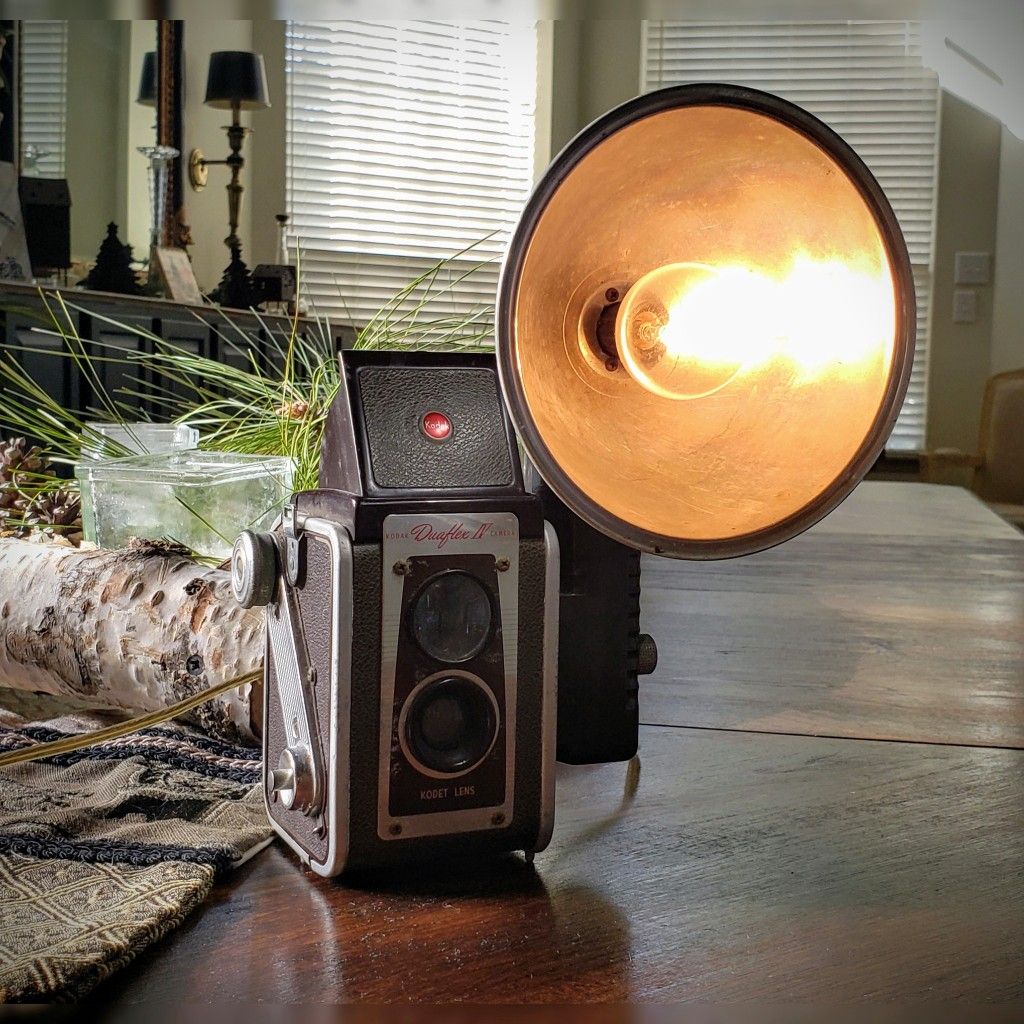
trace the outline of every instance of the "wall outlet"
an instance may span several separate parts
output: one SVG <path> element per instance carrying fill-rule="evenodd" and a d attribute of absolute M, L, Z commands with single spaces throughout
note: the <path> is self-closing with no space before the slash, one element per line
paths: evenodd
<path fill-rule="evenodd" d="M 954 293 L 953 316 L 953 323 L 975 323 L 977 319 L 977 293 L 970 289 L 956 289 Z"/>
<path fill-rule="evenodd" d="M 986 285 L 990 283 L 990 252 L 955 252 L 955 278 L 954 283 L 960 285 Z"/>

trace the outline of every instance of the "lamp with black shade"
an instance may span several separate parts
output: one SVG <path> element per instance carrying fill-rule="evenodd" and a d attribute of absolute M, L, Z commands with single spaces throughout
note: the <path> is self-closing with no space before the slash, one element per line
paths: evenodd
<path fill-rule="evenodd" d="M 189 182 L 197 192 L 206 186 L 209 166 L 222 165 L 229 167 L 231 177 L 227 187 L 229 207 L 229 234 L 224 240 L 232 256 L 220 283 L 210 297 L 221 304 L 234 307 L 247 308 L 257 303 L 250 273 L 241 256 L 241 241 L 238 235 L 238 227 L 243 187 L 240 182 L 240 174 L 245 162 L 241 152 L 245 135 L 250 129 L 240 123 L 241 110 L 263 109 L 270 106 L 263 58 L 262 54 L 245 51 L 217 51 L 210 55 L 205 102 L 210 107 L 232 110 L 232 124 L 226 127 L 230 152 L 225 160 L 207 160 L 199 149 L 193 149 L 189 158 Z"/>
<path fill-rule="evenodd" d="M 157 78 L 156 51 L 149 51 L 144 54 L 139 86 L 136 102 L 142 105 L 155 107 L 157 98 Z"/>

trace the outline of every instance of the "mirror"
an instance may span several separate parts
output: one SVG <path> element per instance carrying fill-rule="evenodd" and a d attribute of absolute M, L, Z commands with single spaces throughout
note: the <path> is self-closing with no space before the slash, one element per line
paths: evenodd
<path fill-rule="evenodd" d="M 71 278 L 77 266 L 95 259 L 110 222 L 117 224 L 119 240 L 131 246 L 135 260 L 148 260 L 151 241 L 178 245 L 177 211 L 180 206 L 181 184 L 177 161 L 167 160 L 164 188 L 153 189 L 151 158 L 156 146 L 180 148 L 180 104 L 175 102 L 181 42 L 180 22 L 91 20 L 27 21 L 15 22 L 17 97 L 16 153 L 21 177 L 66 181 L 69 201 Z M 60 189 L 39 182 L 39 195 L 60 198 Z"/>

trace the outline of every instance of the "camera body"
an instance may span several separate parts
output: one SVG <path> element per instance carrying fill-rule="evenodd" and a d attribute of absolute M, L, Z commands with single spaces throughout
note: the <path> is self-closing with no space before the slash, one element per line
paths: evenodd
<path fill-rule="evenodd" d="M 267 642 L 263 718 L 266 808 L 274 827 L 310 869 L 328 877 L 356 868 L 470 852 L 539 851 L 553 832 L 555 756 L 579 762 L 629 758 L 637 743 L 638 555 L 584 526 L 537 483 L 528 490 L 490 355 L 342 353 L 343 386 L 328 415 L 318 490 L 295 494 L 276 533 L 241 536 L 231 564 L 235 591 L 244 604 L 267 604 Z M 560 613 L 566 605 L 576 612 L 583 590 L 620 596 L 603 624 L 577 622 L 559 660 Z M 568 566 L 559 553 L 563 536 L 570 551 L 587 548 L 583 538 L 620 552 L 585 553 L 592 579 Z M 576 710 L 560 728 L 559 708 Z"/>

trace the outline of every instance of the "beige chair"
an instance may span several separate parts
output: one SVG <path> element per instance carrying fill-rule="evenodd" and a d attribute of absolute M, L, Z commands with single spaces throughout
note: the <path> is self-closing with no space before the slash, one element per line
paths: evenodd
<path fill-rule="evenodd" d="M 983 399 L 978 454 L 968 454 L 955 449 L 937 449 L 922 456 L 923 478 L 929 482 L 949 482 L 950 469 L 968 473 L 967 485 L 998 514 L 1024 531 L 1024 368 L 998 374 L 988 379 Z"/>

